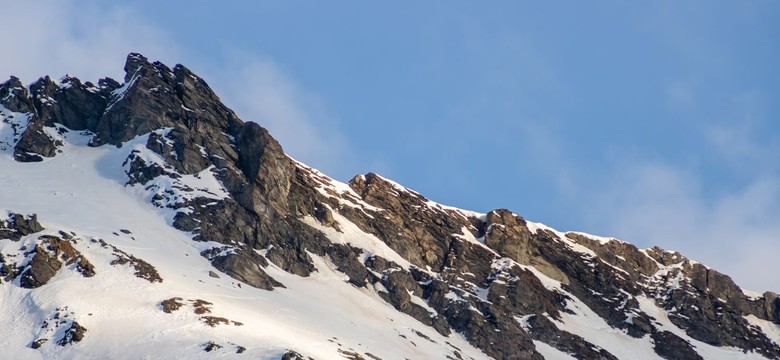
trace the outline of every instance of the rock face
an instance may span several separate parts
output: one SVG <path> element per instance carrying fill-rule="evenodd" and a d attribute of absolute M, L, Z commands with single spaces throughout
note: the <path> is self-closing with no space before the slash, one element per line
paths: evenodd
<path fill-rule="evenodd" d="M 35 214 L 27 216 L 19 214 L 12 213 L 4 220 L 0 220 L 0 238 L 10 239 L 17 242 L 21 237 L 44 230 L 40 223 L 38 223 L 37 217 Z"/>
<path fill-rule="evenodd" d="M 95 268 L 83 255 L 73 248 L 70 242 L 57 237 L 44 235 L 40 237 L 38 241 L 28 255 L 32 255 L 29 261 L 21 263 L 7 275 L 12 275 L 19 274 L 19 283 L 21 287 L 33 289 L 45 285 L 64 266 L 74 266 L 76 271 L 85 277 L 91 277 L 95 275 Z"/>
<path fill-rule="evenodd" d="M 74 321 L 71 325 L 65 332 L 62 338 L 56 342 L 61 346 L 66 346 L 78 342 L 82 341 L 87 331 L 88 330 Z"/>
<path fill-rule="evenodd" d="M 177 211 L 171 225 L 193 235 L 194 241 L 220 244 L 200 253 L 219 271 L 246 285 L 269 290 L 285 286 L 265 271 L 271 265 L 305 278 L 318 270 L 313 257 L 325 259 L 353 286 L 375 292 L 391 306 L 443 335 L 459 334 L 494 359 L 542 359 L 535 342 L 545 344 L 580 359 L 616 359 L 615 355 L 567 329 L 565 320 L 578 315 L 575 309 L 588 308 L 613 329 L 636 339 L 649 339 L 659 357 L 671 359 L 702 359 L 688 339 L 755 352 L 772 359 L 780 359 L 780 347 L 745 318 L 751 316 L 780 324 L 780 298 L 771 292 L 757 298 L 747 296 L 726 276 L 677 254 L 659 249 L 640 250 L 628 243 L 576 233 L 564 234 L 528 221 L 504 208 L 483 215 L 442 206 L 377 174 L 358 175 L 344 185 L 286 156 L 280 144 L 259 124 L 242 121 L 224 105 L 204 81 L 181 64 L 171 68 L 137 54 L 128 55 L 123 84 L 107 78 L 95 84 L 68 77 L 56 82 L 46 76 L 30 86 L 29 91 L 15 77 L 0 85 L 0 105 L 13 116 L 13 132 L 1 139 L 0 146 L 13 146 L 16 161 L 39 161 L 58 154 L 58 131 L 84 131 L 92 135 L 90 146 L 121 146 L 141 138 L 145 147 L 132 150 L 124 163 L 128 185 L 154 192 L 151 203 Z M 34 288 L 45 284 L 64 265 L 74 265 L 83 276 L 93 276 L 95 268 L 64 239 L 42 236 L 28 263 L 15 267 L 1 264 L 5 278 L 19 276 L 22 287 Z M 15 240 L 42 230 L 35 217 L 11 214 L 0 222 L 0 237 Z M 111 265 L 131 265 L 149 282 L 163 281 L 151 265 L 116 250 L 117 261 Z M 222 187 L 219 194 L 189 187 L 181 178 L 213 176 Z M 372 253 L 350 234 L 375 239 L 399 256 L 393 260 Z M 666 310 L 670 321 L 682 332 L 670 332 L 642 306 L 649 303 Z M 85 330 L 76 323 L 67 331 L 67 344 L 82 339 Z M 183 305 L 174 297 L 162 303 L 163 311 L 170 312 Z M 305 358 L 292 350 L 283 359 Z M 177 185 L 163 188 L 160 179 Z M 347 241 L 335 242 L 337 236 L 347 237 Z"/>

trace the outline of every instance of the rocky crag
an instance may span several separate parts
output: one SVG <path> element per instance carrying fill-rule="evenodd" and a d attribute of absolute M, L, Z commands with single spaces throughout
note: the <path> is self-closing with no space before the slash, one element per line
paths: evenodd
<path fill-rule="evenodd" d="M 613 331 L 651 342 L 657 357 L 668 359 L 704 359 L 697 343 L 732 349 L 780 360 L 780 345 L 751 318 L 780 326 L 780 301 L 777 294 L 748 295 L 727 276 L 676 253 L 657 248 L 643 250 L 623 241 L 573 232 L 562 233 L 500 208 L 483 215 L 441 205 L 374 173 L 357 176 L 344 185 L 288 157 L 267 130 L 253 122 L 244 122 L 222 103 L 205 81 L 180 64 L 171 68 L 137 54 L 128 55 L 123 82 L 103 78 L 96 84 L 69 77 L 55 81 L 45 76 L 27 87 L 14 77 L 0 85 L 0 116 L 6 125 L 0 133 L 0 148 L 10 150 L 17 162 L 41 162 L 59 155 L 63 144 L 58 136 L 71 131 L 90 135 L 89 147 L 122 146 L 145 137 L 145 145 L 132 151 L 123 163 L 127 187 L 144 188 L 154 206 L 174 210 L 170 225 L 192 235 L 192 241 L 215 244 L 201 253 L 218 271 L 246 285 L 270 291 L 286 286 L 267 272 L 269 265 L 306 278 L 318 271 L 314 258 L 325 258 L 356 288 L 374 289 L 387 304 L 445 336 L 459 334 L 488 357 L 499 359 L 543 359 L 538 347 L 543 344 L 578 359 L 614 359 L 619 358 L 569 326 L 578 317 L 596 316 Z M 43 287 L 59 268 L 72 266 L 86 278 L 96 273 L 88 259 L 71 246 L 72 236 L 64 232 L 59 236 L 44 236 L 19 259 L 4 259 L 0 252 L 0 275 L 5 282 L 17 281 L 22 288 Z M 14 241 L 43 229 L 35 217 L 9 213 L 0 223 L 0 239 Z M 164 281 L 150 264 L 103 243 L 103 247 L 116 254 L 118 264 L 132 264 L 151 283 Z M 385 243 L 398 257 L 382 257 L 349 238 L 354 233 Z M 219 191 L 192 188 L 182 179 L 211 176 L 221 185 Z M 62 346 L 91 334 L 74 321 L 59 341 Z M 291 350 L 284 358 L 305 358 Z"/>

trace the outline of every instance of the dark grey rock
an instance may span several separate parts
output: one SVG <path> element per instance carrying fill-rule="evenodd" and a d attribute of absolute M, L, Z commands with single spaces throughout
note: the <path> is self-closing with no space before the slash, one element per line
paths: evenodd
<path fill-rule="evenodd" d="M 729 346 L 753 350 L 769 358 L 780 358 L 780 347 L 759 331 L 752 329 L 750 325 L 737 310 L 710 294 L 680 288 L 671 291 L 661 302 L 665 309 L 669 310 L 669 318 L 672 323 L 685 330 L 686 334 L 697 340 L 716 346 Z"/>
<path fill-rule="evenodd" d="M 64 346 L 72 344 L 78 342 L 82 341 L 87 331 L 87 329 L 82 326 L 74 321 L 70 326 L 65 332 L 61 339 L 57 340 L 57 345 Z"/>
<path fill-rule="evenodd" d="M 156 164 L 147 164 L 145 160 L 138 155 L 139 151 L 134 149 L 122 165 L 128 167 L 126 173 L 128 177 L 127 185 L 141 184 L 145 184 L 154 179 L 160 176 L 175 176 L 169 171 L 168 171 L 163 167 Z"/>
<path fill-rule="evenodd" d="M 280 360 L 306 360 L 307 358 L 296 352 L 292 350 L 290 350 L 281 356 Z M 308 358 L 308 359 L 312 359 L 310 358 Z"/>
<path fill-rule="evenodd" d="M 557 266 L 551 263 L 536 245 L 538 235 L 530 233 L 524 219 L 504 209 L 499 209 L 488 212 L 486 222 L 485 244 L 499 254 L 512 259 L 521 264 L 534 266 L 538 270 L 552 279 L 568 284 L 569 280 L 565 273 Z"/>
<path fill-rule="evenodd" d="M 20 286 L 26 288 L 37 288 L 47 283 L 58 272 L 62 265 L 62 262 L 57 259 L 57 257 L 44 250 L 44 248 L 36 245 L 33 257 L 29 263 L 29 268 L 20 274 Z"/>
<path fill-rule="evenodd" d="M 559 313 L 569 311 L 564 308 L 567 299 L 563 294 L 546 289 L 541 281 L 528 270 L 514 266 L 490 276 L 494 279 L 490 283 L 487 299 L 498 307 L 515 314 L 543 314 L 559 320 Z"/>
<path fill-rule="evenodd" d="M 26 288 L 37 288 L 47 283 L 60 269 L 64 265 L 76 265 L 76 269 L 83 277 L 91 277 L 95 275 L 95 268 L 83 255 L 73 248 L 70 242 L 53 236 L 42 236 L 31 252 L 33 255 L 29 262 L 19 267 L 21 273 L 19 276 L 20 282 L 20 286 Z"/>
<path fill-rule="evenodd" d="M 474 225 L 466 218 L 445 210 L 433 211 L 421 211 L 427 207 L 427 199 L 416 193 L 397 190 L 394 185 L 376 174 L 358 175 L 349 182 L 350 187 L 368 204 L 387 210 L 367 217 L 365 211 L 347 207 L 340 207 L 338 212 L 367 232 L 377 236 L 396 252 L 416 266 L 423 268 L 429 267 L 436 270 L 442 269 L 452 234 L 461 234 L 463 227 L 469 228 Z"/>
<path fill-rule="evenodd" d="M 646 277 L 651 276 L 658 270 L 658 264 L 634 245 L 620 241 L 614 240 L 604 244 L 581 234 L 567 233 L 567 238 L 594 251 L 601 260 L 624 271 L 628 275 L 630 280 L 637 282 L 644 281 Z"/>
<path fill-rule="evenodd" d="M 247 188 L 237 195 L 242 195 L 237 200 L 244 206 L 253 210 L 257 215 L 267 217 L 272 213 L 283 214 L 288 211 L 287 196 L 290 189 L 294 166 L 291 161 L 284 153 L 280 145 L 270 135 L 267 130 L 252 122 L 248 122 L 241 129 L 236 137 L 236 146 L 239 157 L 238 165 L 243 172 L 248 182 Z"/>
<path fill-rule="evenodd" d="M 654 344 L 654 349 L 656 353 L 664 359 L 675 360 L 703 360 L 702 356 L 697 353 L 691 344 L 673 333 L 666 331 L 653 332 L 652 337 Z"/>
<path fill-rule="evenodd" d="M 58 146 L 62 145 L 59 140 L 55 140 L 45 133 L 44 128 L 43 120 L 37 117 L 33 117 L 14 148 L 14 160 L 22 162 L 38 162 L 42 161 L 44 157 L 52 157 L 56 155 Z"/>
<path fill-rule="evenodd" d="M 543 342 L 563 352 L 571 355 L 578 359 L 588 360 L 592 359 L 609 360 L 617 360 L 616 357 L 604 349 L 589 343 L 579 336 L 561 330 L 544 315 L 532 315 L 528 320 L 532 335 L 535 339 Z"/>
<path fill-rule="evenodd" d="M 412 296 L 418 297 L 422 300 L 424 293 L 422 288 L 409 272 L 401 270 L 385 272 L 381 279 L 381 283 L 388 292 L 380 292 L 379 295 L 398 310 L 414 318 L 424 324 L 432 327 L 438 332 L 445 336 L 450 335 L 450 329 L 446 322 L 445 318 L 429 311 L 422 306 L 412 301 Z"/>
<path fill-rule="evenodd" d="M 10 79 L 5 82 L 0 84 L 0 104 L 9 110 L 14 112 L 25 113 L 30 113 L 34 112 L 34 108 L 30 100 L 27 88 L 23 86 L 23 85 L 17 77 L 11 75 Z"/>
<path fill-rule="evenodd" d="M 37 220 L 37 215 L 33 214 L 26 216 L 20 214 L 12 213 L 4 220 L 0 220 L 0 239 L 9 239 L 14 241 L 18 241 L 24 236 L 45 230 Z"/>
<path fill-rule="evenodd" d="M 215 268 L 238 280 L 255 287 L 268 290 L 272 290 L 275 287 L 284 287 L 284 285 L 275 280 L 261 268 L 268 265 L 262 257 L 253 255 L 253 252 L 243 252 L 238 254 L 234 253 L 213 257 L 212 262 Z"/>
<path fill-rule="evenodd" d="M 402 269 L 399 265 L 394 262 L 388 260 L 376 255 L 372 255 L 366 259 L 365 264 L 368 268 L 378 272 L 383 272 L 389 269 Z"/>
<path fill-rule="evenodd" d="M 48 341 L 49 340 L 45 338 L 41 338 L 34 341 L 30 344 L 30 348 L 35 349 L 37 349 L 41 347 L 44 343 Z"/>
<path fill-rule="evenodd" d="M 204 351 L 209 352 L 223 348 L 223 346 L 216 343 L 212 341 L 210 341 L 204 345 Z"/>
<path fill-rule="evenodd" d="M 364 286 L 368 277 L 368 272 L 363 264 L 357 258 L 360 254 L 360 249 L 341 244 L 332 244 L 327 248 L 326 252 L 333 263 L 337 266 L 337 270 L 342 272 L 348 276 L 350 283 L 358 287 Z"/>
<path fill-rule="evenodd" d="M 90 130 L 95 128 L 100 120 L 107 105 L 109 92 L 106 88 L 101 89 L 90 83 L 82 84 L 79 79 L 67 76 L 60 80 L 60 86 L 47 76 L 41 78 L 30 86 L 30 90 L 36 113 L 45 126 L 52 126 L 56 123 L 63 125 L 71 130 Z"/>

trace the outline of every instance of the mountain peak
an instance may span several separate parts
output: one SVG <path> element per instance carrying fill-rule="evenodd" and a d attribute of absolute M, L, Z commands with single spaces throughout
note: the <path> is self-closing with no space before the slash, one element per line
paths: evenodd
<path fill-rule="evenodd" d="M 15 76 L 0 85 L 0 189 L 0 216 L 0 299 L 0 337 L 6 340 L 2 353 L 15 357 L 78 358 L 86 355 L 111 358 L 191 358 L 251 356 L 264 359 L 314 358 L 391 359 L 399 358 L 500 359 L 681 359 L 780 358 L 780 299 L 774 293 L 747 294 L 727 276 L 677 253 L 657 248 L 642 250 L 627 242 L 575 232 L 563 233 L 502 208 L 484 214 L 445 206 L 378 174 L 368 173 L 343 184 L 287 156 L 278 141 L 260 124 L 241 121 L 201 78 L 182 65 L 170 67 L 133 52 L 126 59 L 124 84 L 105 77 L 97 85 L 67 76 L 58 82 L 44 76 L 26 89 Z"/>
<path fill-rule="evenodd" d="M 138 53 L 129 53 L 126 59 L 124 67 L 125 74 L 124 81 L 126 83 L 130 82 L 133 76 L 137 73 L 143 68 L 148 68 L 152 66 L 148 61 L 146 57 Z"/>

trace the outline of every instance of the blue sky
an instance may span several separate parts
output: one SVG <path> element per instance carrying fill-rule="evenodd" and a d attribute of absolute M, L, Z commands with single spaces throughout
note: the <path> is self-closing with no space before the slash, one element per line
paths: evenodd
<path fill-rule="evenodd" d="M 439 202 L 478 211 L 505 208 L 562 230 L 578 230 L 622 238 L 643 247 L 657 245 L 681 252 L 729 274 L 745 287 L 780 292 L 776 254 L 780 253 L 780 80 L 780 3 L 769 0 L 726 1 L 546 2 L 516 1 L 481 3 L 461 1 L 399 2 L 394 3 L 261 1 L 252 2 L 168 1 L 101 2 L 69 0 L 37 10 L 30 5 L 2 3 L 1 12 L 18 14 L 4 27 L 21 30 L 0 40 L 4 55 L 0 61 L 0 78 L 15 74 L 28 83 L 43 74 L 70 74 L 93 80 L 106 75 L 121 79 L 125 53 L 136 51 L 170 64 L 183 63 L 202 76 L 242 118 L 268 127 L 291 155 L 341 180 L 370 171 L 381 173 Z"/>

